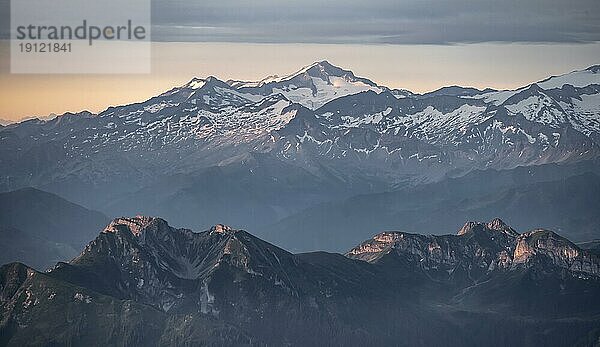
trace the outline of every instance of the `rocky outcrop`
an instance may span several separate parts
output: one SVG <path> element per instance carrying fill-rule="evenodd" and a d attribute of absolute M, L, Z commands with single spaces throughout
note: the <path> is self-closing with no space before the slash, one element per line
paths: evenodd
<path fill-rule="evenodd" d="M 499 219 L 487 223 L 469 222 L 455 235 L 432 236 L 393 232 L 381 233 L 350 251 L 346 256 L 321 252 L 294 255 L 240 230 L 219 224 L 203 232 L 174 228 L 161 218 L 139 216 L 115 219 L 71 263 L 61 263 L 45 274 L 16 263 L 0 267 L 0 345 L 125 345 L 140 346 L 169 345 L 395 345 L 400 340 L 409 345 L 520 345 L 524 339 L 534 345 L 570 345 L 584 337 L 595 337 L 593 328 L 598 326 L 600 283 L 597 258 L 550 231 L 540 230 L 519 234 Z M 464 334 L 465 326 L 474 329 L 478 335 Z M 576 330 L 567 318 L 578 317 Z M 531 315 L 534 319 L 523 321 L 523 314 Z M 499 337 L 490 343 L 489 336 Z"/>
<path fill-rule="evenodd" d="M 107 274 L 104 292 L 144 302 L 165 311 L 179 310 L 190 305 L 196 305 L 203 311 L 211 311 L 214 303 L 212 291 L 212 283 L 226 272 L 237 277 L 255 276 L 287 290 L 293 290 L 295 284 L 288 278 L 288 272 L 297 270 L 295 256 L 262 241 L 241 230 L 235 230 L 229 226 L 219 224 L 204 232 L 196 232 L 186 229 L 177 229 L 170 226 L 161 218 L 139 216 L 132 218 L 118 218 L 112 221 L 96 239 L 89 244 L 81 254 L 69 264 L 61 264 L 57 267 L 56 272 L 87 271 L 90 267 Z M 199 294 L 194 288 L 204 288 Z"/>
<path fill-rule="evenodd" d="M 457 235 L 427 236 L 397 232 L 387 232 L 379 234 L 349 251 L 346 255 L 351 258 L 376 263 L 387 257 L 397 257 L 409 262 L 414 267 L 427 272 L 435 271 L 438 275 L 446 273 L 442 278 L 452 278 L 456 271 L 466 271 L 466 277 L 473 281 L 494 271 L 508 271 L 535 266 L 543 266 L 551 270 L 558 271 L 564 269 L 570 271 L 576 276 L 582 274 L 590 276 L 600 276 L 600 259 L 585 251 L 551 231 L 540 229 L 520 234 L 497 218 L 487 223 L 468 222 L 458 231 Z"/>
<path fill-rule="evenodd" d="M 600 276 L 600 260 L 596 255 L 581 249 L 573 243 L 551 231 L 540 229 L 536 229 L 519 236 L 513 258 L 515 266 L 522 264 L 526 266 L 531 263 L 537 261 L 542 262 L 577 273 L 581 273 L 587 275 Z"/>

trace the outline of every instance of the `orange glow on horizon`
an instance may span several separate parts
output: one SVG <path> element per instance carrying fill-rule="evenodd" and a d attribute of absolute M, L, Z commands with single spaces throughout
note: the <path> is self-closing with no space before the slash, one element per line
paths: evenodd
<path fill-rule="evenodd" d="M 32 116 L 44 116 L 84 110 L 99 112 L 110 106 L 142 101 L 176 86 L 184 84 L 194 77 L 205 77 L 213 75 L 221 79 L 259 80 L 272 75 L 287 75 L 315 61 L 325 60 L 384 86 L 406 89 L 416 92 L 425 92 L 449 85 L 471 86 L 481 88 L 512 89 L 540 80 L 550 75 L 565 73 L 599 63 L 600 43 L 590 44 L 541 45 L 527 44 L 479 44 L 442 46 L 428 45 L 354 45 L 286 44 L 208 43 L 153 43 L 152 74 L 144 75 L 9 75 L 9 43 L 3 40 L 0 45 L 0 118 L 14 120 Z"/>

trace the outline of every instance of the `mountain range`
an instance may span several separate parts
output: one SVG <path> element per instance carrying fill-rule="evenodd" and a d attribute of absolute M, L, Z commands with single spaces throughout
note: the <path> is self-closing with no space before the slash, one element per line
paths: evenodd
<path fill-rule="evenodd" d="M 294 236 L 275 235 L 281 227 L 327 205 L 338 211 L 347 201 L 395 196 L 395 203 L 404 196 L 464 177 L 484 177 L 524 168 L 555 173 L 551 180 L 561 182 L 578 173 L 581 184 L 597 185 L 600 132 L 600 65 L 543 80 L 514 90 L 480 89 L 451 86 L 423 94 L 386 87 L 322 60 L 284 77 L 269 77 L 256 82 L 199 78 L 140 103 L 111 107 L 99 113 L 67 113 L 50 120 L 29 120 L 0 128 L 0 190 L 7 192 L 29 186 L 53 193 L 75 203 L 111 216 L 143 214 L 164 216 L 177 225 L 205 229 L 220 221 L 265 232 L 261 236 L 295 250 L 319 249 L 338 250 L 336 239 L 342 239 L 344 219 L 328 220 L 329 227 L 319 231 L 322 237 L 309 244 L 294 244 L 292 240 L 302 228 L 284 228 Z M 443 222 L 444 228 L 456 227 L 460 220 L 492 217 L 498 215 L 486 207 L 506 199 L 515 203 L 502 217 L 520 222 L 525 200 L 512 194 L 520 182 L 471 196 L 466 182 L 461 195 L 470 202 L 469 208 L 454 206 L 457 216 Z M 580 201 L 582 208 L 571 215 L 569 221 L 548 225 L 579 242 L 597 238 L 600 232 L 591 212 L 596 206 Z M 533 202 L 537 211 L 528 225 L 517 222 L 518 227 L 540 226 L 556 201 L 573 199 L 568 190 L 559 190 Z M 394 217 L 393 221 L 380 226 L 414 231 L 423 226 L 438 231 L 439 225 L 420 225 Z M 354 235 L 348 242 L 363 240 L 372 229 L 351 230 Z M 372 220 L 383 220 L 388 211 L 377 210 Z M 442 193 L 436 193 L 431 202 L 452 199 Z M 543 188 L 540 182 L 531 182 L 531 193 Z M 406 207 L 391 212 L 399 217 Z M 434 209 L 440 207 L 433 202 L 425 208 Z M 332 216 L 345 216 L 334 211 Z"/>
<path fill-rule="evenodd" d="M 539 228 L 521 234 L 497 218 L 486 223 L 468 222 L 454 235 L 424 235 L 399 232 L 381 232 L 342 255 L 323 252 L 292 254 L 243 231 L 219 224 L 202 233 L 171 227 L 164 219 L 139 216 L 115 219 L 72 261 L 58 264 L 48 272 L 38 272 L 18 262 L 0 267 L 0 344 L 9 346 L 32 345 L 318 345 L 497 346 L 538 346 L 592 345 L 600 342 L 600 258 L 551 231 Z"/>
<path fill-rule="evenodd" d="M 357 195 L 346 199 L 317 204 L 264 227 L 260 235 L 280 246 L 295 251 L 305 251 L 323 249 L 341 252 L 364 239 L 370 230 L 397 230 L 400 225 L 403 231 L 415 232 L 424 231 L 441 234 L 451 233 L 462 225 L 464 216 L 474 220 L 492 219 L 495 215 L 510 216 L 512 225 L 521 230 L 529 230 L 540 226 L 557 232 L 579 242 L 597 239 L 600 223 L 600 172 L 587 164 L 566 166 L 552 165 L 521 167 L 510 170 L 496 170 L 474 171 L 464 176 L 392 191 Z"/>

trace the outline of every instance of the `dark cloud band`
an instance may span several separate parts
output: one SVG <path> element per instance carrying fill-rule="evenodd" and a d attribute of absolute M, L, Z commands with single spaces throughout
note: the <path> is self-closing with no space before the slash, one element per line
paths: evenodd
<path fill-rule="evenodd" d="M 592 0 L 559 1 L 553 0 L 487 0 L 477 1 L 461 0 L 357 1 L 353 0 L 305 1 L 244 1 L 240 0 L 204 1 L 179 0 L 175 1 L 155 1 L 153 38 L 164 41 L 206 41 L 273 42 L 332 43 L 442 44 L 480 42 L 587 42 L 600 41 L 600 1 Z"/>
<path fill-rule="evenodd" d="M 343 0 L 315 0 L 293 1 L 269 0 L 254 1 L 242 0 L 152 0 L 153 25 L 152 39 L 156 41 L 208 42 L 331 43 L 402 44 L 439 44 L 493 42 L 543 42 L 548 43 L 595 42 L 600 41 L 600 1 L 596 0 L 378 0 L 371 1 Z M 8 0 L 0 0 L 0 13 L 3 19 L 8 16 Z M 7 39 L 8 33 L 4 25 L 0 30 L 0 36 Z"/>

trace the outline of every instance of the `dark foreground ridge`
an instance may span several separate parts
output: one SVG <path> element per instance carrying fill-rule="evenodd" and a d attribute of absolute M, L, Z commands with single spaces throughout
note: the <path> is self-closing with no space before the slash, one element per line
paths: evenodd
<path fill-rule="evenodd" d="M 344 345 L 469 346 L 542 345 L 549 346 L 588 345 L 599 342 L 600 332 L 600 259 L 551 231 L 539 229 L 520 234 L 498 219 L 486 223 L 468 222 L 456 235 L 430 236 L 397 232 L 383 232 L 352 249 L 345 255 L 321 252 L 293 254 L 259 239 L 244 231 L 219 224 L 204 232 L 172 228 L 163 218 L 139 217 L 114 219 L 72 262 L 57 264 L 50 272 L 40 273 L 20 263 L 6 264 L 0 270 L 0 345 L 127 345 L 132 346 L 175 345 Z"/>

